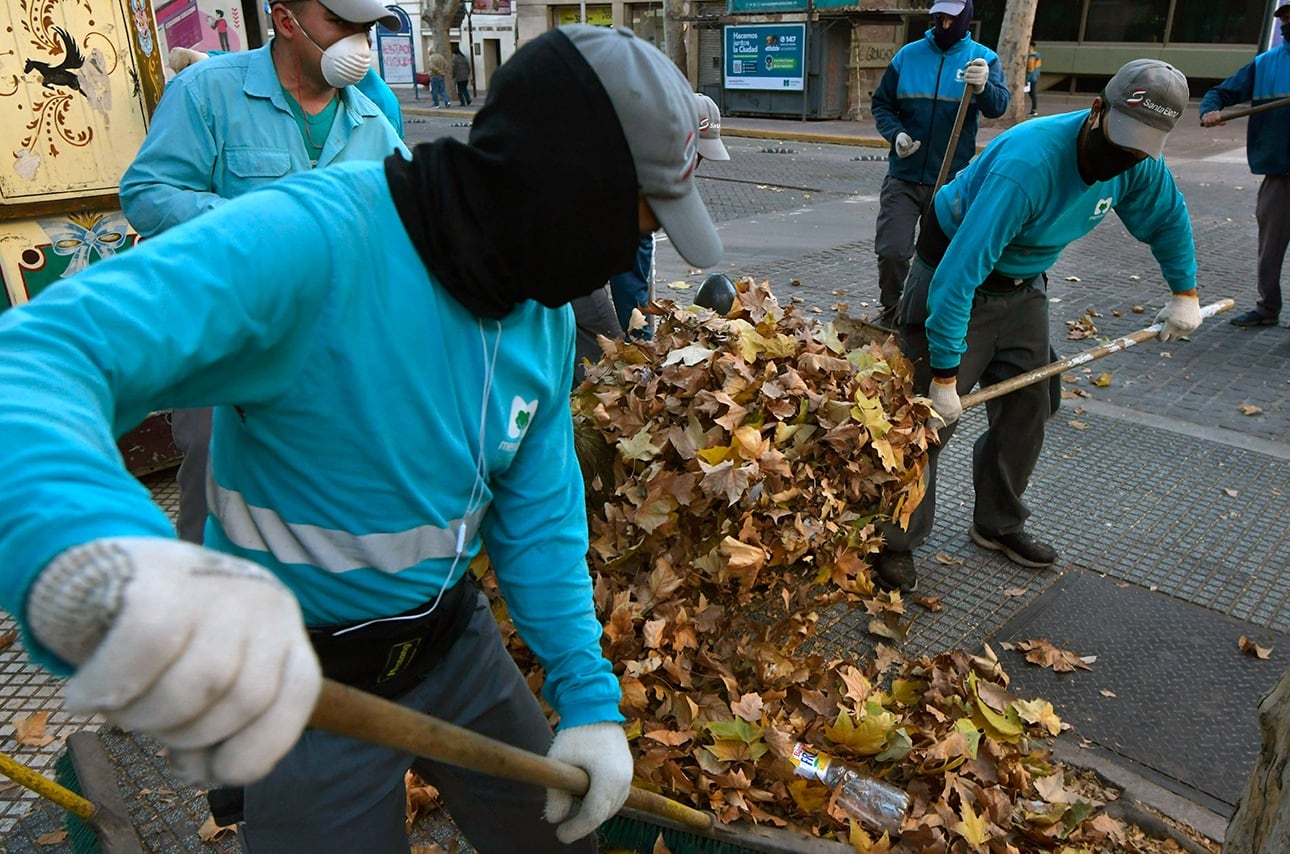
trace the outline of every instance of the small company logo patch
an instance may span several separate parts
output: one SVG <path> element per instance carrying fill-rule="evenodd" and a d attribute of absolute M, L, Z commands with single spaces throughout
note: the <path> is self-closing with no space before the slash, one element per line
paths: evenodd
<path fill-rule="evenodd" d="M 1147 94 L 1145 89 L 1137 89 L 1125 95 L 1125 104 L 1131 106 L 1138 106 L 1142 104 Z"/>
<path fill-rule="evenodd" d="M 538 400 L 527 402 L 518 396 L 514 396 L 511 411 L 507 424 L 507 437 L 512 441 L 518 441 L 525 433 L 538 407 Z"/>
<path fill-rule="evenodd" d="M 1112 208 L 1114 202 L 1113 198 L 1107 197 L 1109 198 L 1099 199 L 1095 206 L 1093 217 L 1105 216 Z"/>

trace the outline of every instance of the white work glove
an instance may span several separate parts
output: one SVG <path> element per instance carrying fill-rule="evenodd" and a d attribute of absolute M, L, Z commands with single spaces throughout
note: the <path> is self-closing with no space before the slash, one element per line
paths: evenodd
<path fill-rule="evenodd" d="M 1157 314 L 1156 322 L 1165 324 L 1157 336 L 1162 343 L 1183 338 L 1198 328 L 1202 321 L 1199 304 L 1198 296 L 1194 294 L 1175 294 L 1171 295 L 1169 303 Z"/>
<path fill-rule="evenodd" d="M 173 72 L 178 73 L 188 66 L 206 59 L 210 56 L 204 52 L 184 47 L 175 47 L 170 50 L 168 57 L 168 64 Z"/>
<path fill-rule="evenodd" d="M 916 152 L 921 146 L 921 141 L 915 141 L 906 133 L 902 131 L 897 134 L 894 145 L 896 154 L 902 159 L 910 156 Z"/>
<path fill-rule="evenodd" d="M 953 378 L 933 378 L 928 395 L 935 413 L 928 421 L 929 425 L 939 427 L 948 426 L 958 421 L 962 413 L 962 405 L 957 389 L 957 377 Z"/>
<path fill-rule="evenodd" d="M 74 713 L 102 713 L 115 725 L 149 733 L 169 749 L 173 766 L 185 779 L 206 784 L 241 785 L 265 776 L 298 739 L 312 711 L 321 686 L 320 668 L 306 635 L 296 598 L 272 573 L 257 564 L 177 540 L 143 537 L 99 539 L 61 552 L 37 577 L 27 601 L 27 621 L 34 638 L 78 669 L 65 686 L 65 706 Z"/>
<path fill-rule="evenodd" d="M 589 788 L 581 800 L 581 808 L 569 819 L 576 797 L 561 790 L 547 789 L 545 820 L 557 824 L 556 835 L 560 841 L 569 844 L 591 833 L 621 809 L 628 796 L 633 776 L 634 764 L 623 729 L 618 723 L 601 722 L 559 730 L 547 754 L 548 757 L 582 768 L 589 775 Z"/>
<path fill-rule="evenodd" d="M 989 69 L 988 62 L 983 58 L 977 58 L 970 61 L 964 68 L 964 83 L 971 86 L 977 95 L 983 92 L 989 77 Z"/>

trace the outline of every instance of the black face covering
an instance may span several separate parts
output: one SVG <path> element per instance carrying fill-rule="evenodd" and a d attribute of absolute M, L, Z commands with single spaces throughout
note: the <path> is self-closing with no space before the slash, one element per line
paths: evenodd
<path fill-rule="evenodd" d="M 1090 174 L 1083 176 L 1087 179 L 1091 178 L 1091 183 L 1109 180 L 1127 171 L 1140 162 L 1141 158 L 1139 154 L 1120 147 L 1111 142 L 1105 134 L 1106 111 L 1104 107 L 1097 127 L 1086 129 L 1083 148 L 1085 160 Z"/>
<path fill-rule="evenodd" d="M 1280 26 L 1280 32 L 1285 43 L 1290 44 L 1290 22 L 1283 22 Z"/>
<path fill-rule="evenodd" d="M 967 35 L 972 17 L 974 12 L 972 0 L 967 0 L 966 4 L 963 9 L 953 20 L 948 29 L 934 22 L 933 31 L 933 37 L 936 44 L 943 51 L 947 51 Z"/>
<path fill-rule="evenodd" d="M 631 268 L 639 239 L 637 177 L 627 141 L 609 97 L 591 67 L 564 33 L 553 30 L 524 46 L 491 79 L 488 103 L 476 114 L 467 145 L 448 138 L 416 146 L 410 162 L 397 155 L 385 160 L 385 170 L 396 209 L 426 268 L 457 301 L 479 317 L 501 318 L 526 299 L 554 307 L 595 291 L 613 275 Z"/>

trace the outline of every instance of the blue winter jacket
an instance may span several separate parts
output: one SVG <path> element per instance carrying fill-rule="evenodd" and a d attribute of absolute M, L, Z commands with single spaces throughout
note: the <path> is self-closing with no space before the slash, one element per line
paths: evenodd
<path fill-rule="evenodd" d="M 1290 44 L 1283 44 L 1258 56 L 1220 84 L 1210 89 L 1201 101 L 1200 115 L 1249 100 L 1253 106 L 1290 96 Z M 1249 116 L 1247 131 L 1247 159 L 1253 174 L 1290 174 L 1290 108 L 1281 108 Z"/>
<path fill-rule="evenodd" d="M 948 173 L 951 177 L 964 167 L 975 153 L 979 114 L 995 119 L 1008 109 L 1010 97 L 998 56 L 993 50 L 974 41 L 969 34 L 947 51 L 942 51 L 934 41 L 932 29 L 921 40 L 905 45 L 893 58 L 872 97 L 871 108 L 879 133 L 892 144 L 901 130 L 923 145 L 909 158 L 899 158 L 892 149 L 889 153 L 889 176 L 912 183 L 933 185 L 939 173 L 964 89 L 963 69 L 972 59 L 985 58 L 989 64 L 989 79 L 983 92 L 971 98 Z"/>

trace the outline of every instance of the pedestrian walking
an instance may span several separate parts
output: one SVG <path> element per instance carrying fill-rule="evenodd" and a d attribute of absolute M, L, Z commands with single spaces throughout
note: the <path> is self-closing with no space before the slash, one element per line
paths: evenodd
<path fill-rule="evenodd" d="M 1041 118 L 1012 127 L 997 138 L 937 194 L 922 224 L 915 259 L 899 310 L 901 348 L 914 364 L 916 391 L 931 398 L 940 443 L 929 448 L 925 495 L 906 528 L 884 524 L 885 545 L 875 563 L 880 583 L 909 592 L 918 585 L 913 553 L 931 532 L 935 511 L 937 457 L 951 437 L 961 412 L 960 397 L 979 383 L 985 387 L 1045 366 L 1050 353 L 1046 271 L 1068 244 L 1092 230 L 1114 210 L 1129 232 L 1150 246 L 1172 294 L 1156 319 L 1164 324 L 1159 340 L 1176 340 L 1192 332 L 1200 323 L 1194 244 L 1186 205 L 1163 159 L 1163 145 L 1189 100 L 1183 73 L 1158 60 L 1140 59 L 1123 65 L 1088 109 Z M 988 426 L 973 447 L 974 508 L 970 539 L 1024 567 L 1043 568 L 1056 561 L 1056 550 L 1024 530 L 1030 512 L 1022 499 L 1043 443 L 1045 423 L 1051 413 L 1049 384 L 1039 382 L 986 402 Z"/>
<path fill-rule="evenodd" d="M 432 51 L 428 56 L 426 66 L 429 77 L 431 94 L 434 107 L 447 107 L 451 106 L 447 93 L 446 80 L 451 71 L 451 66 L 447 58 L 440 53 Z"/>
<path fill-rule="evenodd" d="M 1257 195 L 1255 212 L 1258 229 L 1256 277 L 1258 296 L 1255 306 L 1231 319 L 1232 324 L 1243 327 L 1273 326 L 1278 324 L 1282 303 L 1281 275 L 1290 235 L 1290 135 L 1290 110 L 1279 108 L 1250 115 L 1247 127 L 1247 160 L 1252 174 L 1264 176 Z M 1290 13 L 1290 4 L 1282 4 L 1275 12 L 1284 41 L 1259 55 L 1221 83 L 1207 91 L 1200 104 L 1200 121 L 1203 127 L 1223 126 L 1222 108 L 1248 101 L 1255 106 L 1290 96 Z"/>
<path fill-rule="evenodd" d="M 455 44 L 452 46 L 451 69 L 452 77 L 456 85 L 456 89 L 459 105 L 468 106 L 473 102 L 469 90 L 469 84 L 471 77 L 471 62 L 462 52 L 459 45 Z"/>
<path fill-rule="evenodd" d="M 1038 101 L 1037 96 L 1042 64 L 1042 57 L 1033 38 L 1030 42 L 1025 65 L 1025 88 L 1028 93 L 1031 107 L 1029 116 L 1034 117 L 1038 115 Z"/>
<path fill-rule="evenodd" d="M 932 25 L 921 40 L 903 46 L 892 59 L 872 96 L 871 107 L 878 132 L 889 142 L 888 171 L 881 188 L 874 243 L 877 260 L 881 310 L 877 323 L 891 327 L 910 266 L 918 220 L 927 206 L 947 152 L 959 105 L 968 87 L 973 92 L 958 140 L 951 155 L 950 176 L 963 168 L 974 155 L 980 114 L 992 118 L 1003 115 L 1011 101 L 997 53 L 972 39 L 969 28 L 973 13 L 972 0 L 939 0 L 931 6 Z"/>
<path fill-rule="evenodd" d="M 627 798 L 634 765 L 623 729 L 617 678 L 602 654 L 587 563 L 588 533 L 569 405 L 573 332 L 569 303 L 629 264 L 639 235 L 661 225 L 688 263 L 710 267 L 721 258 L 721 242 L 693 183 L 697 118 L 687 81 L 665 55 L 627 30 L 578 25 L 551 30 L 525 44 L 497 73 L 465 144 L 447 136 L 380 163 L 351 163 L 297 175 L 241 197 L 63 281 L 0 317 L 0 607 L 20 619 L 34 660 L 66 673 L 66 707 L 157 737 L 187 779 L 245 787 L 245 819 L 238 837 L 248 852 L 320 851 L 406 852 L 404 775 L 409 766 L 437 787 L 461 831 L 482 851 L 596 851 L 593 830 Z M 581 801 L 304 727 L 320 689 L 320 672 L 588 772 L 589 789 Z M 173 405 L 216 406 L 206 547 L 176 541 L 166 516 L 125 469 L 112 438 L 149 411 Z M 485 546 L 519 633 L 545 668 L 544 695 L 561 720 L 556 736 L 511 657 L 468 565 Z M 499 209 L 525 223 L 524 236 L 492 227 Z"/>
<path fill-rule="evenodd" d="M 291 174 L 349 160 L 379 160 L 396 151 L 408 153 L 399 135 L 375 104 L 356 87 L 370 69 L 371 56 L 366 33 L 374 22 L 397 29 L 398 21 L 378 0 L 300 0 L 274 3 L 270 8 L 275 34 L 269 44 L 249 52 L 230 53 L 203 59 L 199 51 L 175 55 L 184 70 L 169 82 L 150 121 L 147 137 L 119 183 L 123 214 L 138 233 L 150 238 L 224 204 L 229 200 Z M 178 529 L 183 539 L 200 544 L 207 519 L 206 493 L 211 415 L 209 408 L 182 407 L 172 412 L 172 431 L 183 458 L 177 477 L 180 494 Z"/>

